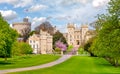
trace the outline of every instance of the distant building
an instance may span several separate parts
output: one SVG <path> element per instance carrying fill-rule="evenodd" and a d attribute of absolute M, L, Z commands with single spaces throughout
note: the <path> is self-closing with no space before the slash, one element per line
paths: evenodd
<path fill-rule="evenodd" d="M 79 46 L 83 44 L 88 41 L 91 37 L 92 37 L 94 36 L 89 33 L 91 31 L 89 30 L 87 25 L 82 25 L 82 26 L 78 28 L 79 27 L 74 27 L 76 26 L 72 23 L 68 23 L 67 26 L 67 30 L 68 32 L 63 34 L 67 41 L 69 45 Z"/>
<path fill-rule="evenodd" d="M 52 53 L 53 48 L 52 43 L 53 39 L 52 41 L 52 35 L 51 35 L 46 31 L 40 30 L 40 34 L 33 34 L 33 35 L 29 37 L 28 42 L 29 40 L 29 43 L 33 49 L 33 53 L 38 54 L 47 54 Z"/>
<path fill-rule="evenodd" d="M 27 35 L 31 30 L 31 24 L 28 20 L 28 18 L 24 18 L 23 21 L 24 22 L 16 22 L 12 24 L 13 28 L 14 29 L 22 36 Z"/>

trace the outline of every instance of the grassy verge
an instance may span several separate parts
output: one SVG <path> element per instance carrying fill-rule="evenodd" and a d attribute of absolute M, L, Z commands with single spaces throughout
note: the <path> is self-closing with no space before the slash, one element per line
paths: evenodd
<path fill-rule="evenodd" d="M 116 68 L 110 64 L 105 59 L 96 57 L 87 57 L 73 56 L 73 57 L 66 61 L 58 65 L 48 68 L 40 69 L 31 71 L 27 71 L 15 73 L 11 73 L 14 74 L 94 74 L 98 73 L 107 74 L 113 73 L 111 74 L 120 73 L 120 67 Z"/>
<path fill-rule="evenodd" d="M 27 55 L 25 56 L 16 56 L 12 58 L 8 58 L 8 61 L 6 62 L 4 62 L 4 59 L 0 58 L 0 70 L 5 69 L 17 68 L 26 67 L 32 66 L 39 65 L 53 61 L 58 59 L 60 56 L 56 55 Z"/>

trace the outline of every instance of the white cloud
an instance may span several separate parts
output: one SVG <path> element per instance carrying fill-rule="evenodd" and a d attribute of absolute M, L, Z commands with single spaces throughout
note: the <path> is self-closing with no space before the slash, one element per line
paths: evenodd
<path fill-rule="evenodd" d="M 86 4 L 92 0 L 62 0 L 61 3 L 65 5 L 76 4 L 74 3 Z"/>
<path fill-rule="evenodd" d="M 13 5 L 19 2 L 19 0 L 0 0 L 0 3 L 4 3 L 13 4 Z"/>
<path fill-rule="evenodd" d="M 16 18 L 17 17 L 17 13 L 15 11 L 9 10 L 5 10 L 7 11 L 0 10 L 1 13 L 4 18 L 4 19 L 8 20 L 12 20 Z"/>
<path fill-rule="evenodd" d="M 43 9 L 47 8 L 47 6 L 43 5 L 34 5 L 24 11 L 29 12 L 35 12 L 40 10 Z"/>
<path fill-rule="evenodd" d="M 32 20 L 32 30 L 37 26 L 41 24 L 41 23 L 46 21 L 48 19 L 45 17 L 41 17 L 37 18 L 39 17 L 34 17 Z"/>
<path fill-rule="evenodd" d="M 15 8 L 20 7 L 25 7 L 31 5 L 33 2 L 33 0 L 0 0 L 0 3 L 5 3 L 13 5 Z"/>
<path fill-rule="evenodd" d="M 93 7 L 100 7 L 105 5 L 111 0 L 93 0 L 92 5 L 93 3 Z"/>
<path fill-rule="evenodd" d="M 33 0 L 19 0 L 19 3 L 14 5 L 15 8 L 20 7 L 25 7 L 31 5 L 33 2 Z"/>

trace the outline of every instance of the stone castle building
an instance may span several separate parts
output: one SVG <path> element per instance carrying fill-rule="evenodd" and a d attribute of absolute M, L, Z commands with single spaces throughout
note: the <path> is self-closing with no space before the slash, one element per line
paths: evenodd
<path fill-rule="evenodd" d="M 40 34 L 33 34 L 33 35 L 29 37 L 28 41 L 31 46 L 33 49 L 33 53 L 38 54 L 47 54 L 52 53 L 53 48 L 52 43 L 53 39 L 52 41 L 52 35 L 51 35 L 46 31 L 40 30 Z"/>
<path fill-rule="evenodd" d="M 13 23 L 12 27 L 13 25 L 13 29 L 14 29 L 22 36 L 29 33 L 31 30 L 31 24 L 28 20 L 28 18 L 24 18 L 23 21 L 24 22 L 17 22 Z"/>
<path fill-rule="evenodd" d="M 88 25 L 82 25 L 82 26 L 78 28 L 79 27 L 74 27 L 76 26 L 72 23 L 68 23 L 67 26 L 67 33 L 65 33 L 63 34 L 67 41 L 69 45 L 78 46 L 82 45 L 83 44 L 88 41 L 91 37 L 93 37 L 92 33 L 91 35 L 90 33 L 93 31 L 88 29 Z"/>

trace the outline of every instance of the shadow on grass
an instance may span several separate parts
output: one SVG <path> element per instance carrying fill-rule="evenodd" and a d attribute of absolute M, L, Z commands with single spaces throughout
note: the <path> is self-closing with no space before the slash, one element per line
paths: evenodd
<path fill-rule="evenodd" d="M 13 64 L 13 63 L 9 61 L 5 62 L 6 61 L 0 61 L 0 65 L 6 65 Z"/>

